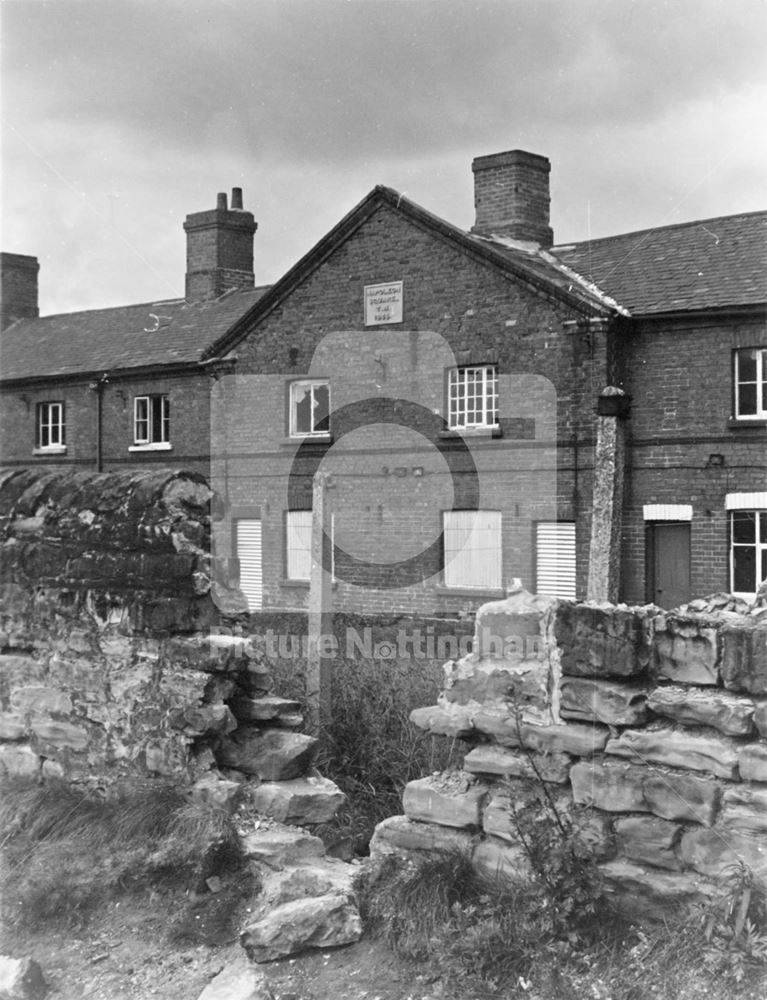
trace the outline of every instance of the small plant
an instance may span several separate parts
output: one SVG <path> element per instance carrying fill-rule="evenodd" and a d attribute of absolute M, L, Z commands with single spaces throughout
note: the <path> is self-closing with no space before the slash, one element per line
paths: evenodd
<path fill-rule="evenodd" d="M 706 966 L 712 973 L 729 976 L 737 983 L 742 982 L 750 969 L 767 965 L 767 908 L 764 891 L 754 881 L 752 871 L 742 862 L 728 867 L 722 881 L 722 893 L 708 906 L 703 908 L 700 918 L 704 938 L 703 959 Z"/>

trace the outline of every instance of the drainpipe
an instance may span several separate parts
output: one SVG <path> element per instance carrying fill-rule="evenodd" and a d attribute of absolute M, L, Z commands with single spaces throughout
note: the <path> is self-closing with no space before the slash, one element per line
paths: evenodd
<path fill-rule="evenodd" d="M 96 393 L 96 472 L 103 473 L 102 423 L 102 401 L 104 388 L 109 383 L 108 373 L 104 372 L 98 380 L 90 383 L 88 387 Z"/>

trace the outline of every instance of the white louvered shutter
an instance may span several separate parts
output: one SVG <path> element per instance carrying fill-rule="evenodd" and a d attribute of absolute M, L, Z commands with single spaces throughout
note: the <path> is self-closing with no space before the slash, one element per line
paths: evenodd
<path fill-rule="evenodd" d="M 246 597 L 250 611 L 259 610 L 263 607 L 262 548 L 262 535 L 260 519 L 239 519 L 237 523 L 236 533 L 237 549 L 237 556 L 240 567 L 240 588 Z"/>
<path fill-rule="evenodd" d="M 444 513 L 444 544 L 445 552 L 444 581 L 446 587 L 493 590 L 502 588 L 501 515 L 500 511 L 451 511 Z"/>
<path fill-rule="evenodd" d="M 536 526 L 536 593 L 543 595 L 565 599 L 576 599 L 576 565 L 575 524 L 570 522 L 539 522 Z"/>

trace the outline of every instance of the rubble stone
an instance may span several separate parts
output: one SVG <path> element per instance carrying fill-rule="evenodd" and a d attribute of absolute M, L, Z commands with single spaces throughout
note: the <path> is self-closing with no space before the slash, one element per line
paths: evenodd
<path fill-rule="evenodd" d="M 345 796 L 333 781 L 320 777 L 309 776 L 278 782 L 263 782 L 251 791 L 251 802 L 256 810 L 281 822 L 294 825 L 309 825 L 327 823 L 332 819 L 345 801 Z"/>
<path fill-rule="evenodd" d="M 302 830 L 290 828 L 276 823 L 245 834 L 241 839 L 244 854 L 247 858 L 264 863 L 273 868 L 279 869 L 289 865 L 294 865 L 305 860 L 324 856 L 324 845 L 321 839 Z"/>
<path fill-rule="evenodd" d="M 739 767 L 740 777 L 744 780 L 762 782 L 767 782 L 767 743 L 760 742 L 747 745 L 741 749 L 739 759 Z"/>
<path fill-rule="evenodd" d="M 767 695 L 767 621 L 762 618 L 738 620 L 727 625 L 722 630 L 722 678 L 727 689 L 743 691 L 756 695 Z"/>
<path fill-rule="evenodd" d="M 560 682 L 560 713 L 563 718 L 595 721 L 609 725 L 629 725 L 643 722 L 647 716 L 647 688 L 642 685 L 621 683 L 613 681 L 563 676 Z"/>
<path fill-rule="evenodd" d="M 721 778 L 736 779 L 738 775 L 738 746 L 733 740 L 726 737 L 678 730 L 661 726 L 655 726 L 640 730 L 627 730 L 618 737 L 609 740 L 605 748 L 606 753 L 659 764 L 707 772 Z"/>
<path fill-rule="evenodd" d="M 646 673 L 651 657 L 649 622 L 639 611 L 630 609 L 622 610 L 611 606 L 605 607 L 561 601 L 557 603 L 553 621 L 553 634 L 559 650 L 562 675 L 585 677 L 637 677 Z"/>
<path fill-rule="evenodd" d="M 419 779 L 409 782 L 405 788 L 402 801 L 405 814 L 411 819 L 457 828 L 480 826 L 482 805 L 487 794 L 487 787 L 473 780 L 469 774 L 455 775 L 455 781 L 448 780 L 454 775 L 448 774 Z"/>
<path fill-rule="evenodd" d="M 277 781 L 288 780 L 304 775 L 312 763 L 318 743 L 317 739 L 306 735 L 271 729 L 261 729 L 254 725 L 241 727 L 229 736 L 220 738 L 215 751 L 218 762 L 223 766 L 235 768 L 245 773 L 258 775 L 263 781 Z"/>
<path fill-rule="evenodd" d="M 512 879 L 529 876 L 530 866 L 528 856 L 520 845 L 510 843 L 504 840 L 493 837 L 486 837 L 476 845 L 472 854 L 472 863 L 474 867 L 484 874 L 494 878 Z"/>
<path fill-rule="evenodd" d="M 693 904 L 707 901 L 711 898 L 713 889 L 705 880 L 692 878 L 688 873 L 678 873 L 649 868 L 621 859 L 616 859 L 599 865 L 607 889 L 617 906 L 629 916 L 661 923 L 668 921 L 673 915 L 674 910 L 688 909 Z"/>
<path fill-rule="evenodd" d="M 210 981 L 197 1000 L 274 1000 L 274 995 L 269 986 L 264 972 L 252 964 L 244 957 L 230 963 Z"/>
<path fill-rule="evenodd" d="M 440 705 L 418 708 L 411 711 L 410 716 L 410 721 L 419 728 L 436 735 L 443 735 L 455 738 L 463 738 L 469 736 L 474 728 L 472 712 L 463 706 L 454 704 L 444 706 Z"/>
<path fill-rule="evenodd" d="M 749 831 L 767 833 L 767 788 L 761 788 L 743 785 L 739 785 L 728 788 L 724 792 L 722 802 L 721 822 L 728 827 Z"/>
<path fill-rule="evenodd" d="M 618 851 L 632 861 L 664 869 L 681 870 L 681 863 L 675 851 L 675 846 L 681 834 L 682 826 L 654 816 L 626 816 L 615 819 L 614 827 Z"/>
<path fill-rule="evenodd" d="M 5 1000 L 36 1000 L 45 996 L 47 987 L 40 965 L 30 957 L 16 958 L 0 955 L 0 999 Z"/>
<path fill-rule="evenodd" d="M 251 960 L 261 963 L 296 954 L 310 948 L 327 948 L 348 944 L 358 940 L 363 932 L 360 917 L 355 904 L 344 895 L 330 895 L 300 899 L 272 908 L 265 917 L 246 926 L 241 935 L 241 943 Z"/>
<path fill-rule="evenodd" d="M 654 646 L 658 676 L 679 683 L 706 685 L 717 685 L 719 678 L 718 668 L 719 654 L 718 630 L 722 625 L 722 619 L 713 615 L 696 613 L 684 614 L 672 612 L 655 617 Z"/>
<path fill-rule="evenodd" d="M 562 753 L 547 754 L 530 752 L 526 753 L 509 748 L 487 744 L 473 748 L 464 759 L 464 769 L 470 773 L 534 779 L 561 784 L 568 780 L 572 757 Z"/>
<path fill-rule="evenodd" d="M 709 726 L 726 735 L 738 736 L 750 734 L 753 730 L 754 702 L 749 698 L 742 697 L 718 690 L 693 688 L 675 685 L 658 686 L 649 697 L 648 706 L 653 712 L 687 726 Z"/>
<path fill-rule="evenodd" d="M 477 837 L 465 830 L 412 821 L 405 816 L 391 816 L 377 825 L 370 843 L 370 857 L 375 860 L 393 853 L 406 855 L 411 852 L 432 852 L 442 850 L 461 850 L 471 854 Z"/>

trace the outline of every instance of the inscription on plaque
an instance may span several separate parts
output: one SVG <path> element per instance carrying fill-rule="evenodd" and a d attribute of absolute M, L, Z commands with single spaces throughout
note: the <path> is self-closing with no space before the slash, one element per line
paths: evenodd
<path fill-rule="evenodd" d="M 365 326 L 378 325 L 402 322 L 403 310 L 403 281 L 364 286 L 364 304 Z"/>

